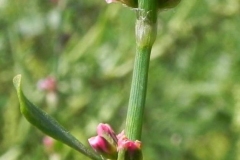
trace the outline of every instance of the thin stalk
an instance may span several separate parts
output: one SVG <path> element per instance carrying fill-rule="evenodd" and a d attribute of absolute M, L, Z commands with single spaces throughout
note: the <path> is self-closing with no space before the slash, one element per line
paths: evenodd
<path fill-rule="evenodd" d="M 126 129 L 126 135 L 129 139 L 134 140 L 140 140 L 141 138 L 141 133 L 143 117 L 144 108 L 145 104 L 145 100 L 147 88 L 148 73 L 149 63 L 151 48 L 147 48 L 143 49 L 137 49 L 136 57 L 135 58 L 133 74 L 132 83 L 129 102 L 128 110 L 127 114 L 126 125 L 125 131 Z"/>
<path fill-rule="evenodd" d="M 135 27 L 136 35 L 136 46 L 137 44 L 136 55 L 134 65 L 132 81 L 130 96 L 128 109 L 126 121 L 126 127 L 125 129 L 127 137 L 132 140 L 141 140 L 141 135 L 143 119 L 147 87 L 148 73 L 149 63 L 152 46 L 156 38 L 157 30 L 156 31 L 157 13 L 157 0 L 138 0 L 139 8 L 137 12 L 136 29 Z"/>
<path fill-rule="evenodd" d="M 138 6 L 136 24 L 135 28 L 136 40 L 136 55 L 134 64 L 132 81 L 130 95 L 129 104 L 127 113 L 125 133 L 127 137 L 131 140 L 141 140 L 141 136 L 142 128 L 143 118 L 145 103 L 147 89 L 148 73 L 150 57 L 152 46 L 156 38 L 157 30 L 156 31 L 157 25 L 157 0 L 138 0 Z M 125 155 L 125 151 L 120 151 L 118 155 L 118 160 L 129 160 Z M 133 157 L 133 160 L 141 160 L 142 156 L 138 157 Z"/>

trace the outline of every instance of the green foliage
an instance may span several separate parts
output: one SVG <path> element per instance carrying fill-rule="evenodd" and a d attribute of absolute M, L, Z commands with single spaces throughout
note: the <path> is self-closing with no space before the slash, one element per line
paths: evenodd
<path fill-rule="evenodd" d="M 101 159 L 98 155 L 93 153 L 89 150 L 73 136 L 62 126 L 54 119 L 45 112 L 40 109 L 30 102 L 25 96 L 22 91 L 21 81 L 21 75 L 14 76 L 13 83 L 17 92 L 18 97 L 20 105 L 20 108 L 21 112 L 28 121 L 33 125 L 46 134 L 63 143 L 84 154 L 93 159 Z"/>
<path fill-rule="evenodd" d="M 0 160 L 37 160 L 48 159 L 52 154 L 57 154 L 63 159 L 85 159 L 87 158 L 56 141 L 52 150 L 48 151 L 42 143 L 43 134 L 28 124 L 19 111 L 19 104 L 12 83 L 12 78 L 19 73 L 25 78 L 23 84 L 26 96 L 48 113 L 49 112 L 78 139 L 87 145 L 87 138 L 95 135 L 96 127 L 99 122 L 109 122 L 119 133 L 123 128 L 128 101 L 135 48 L 134 29 L 135 12 L 118 4 L 107 5 L 104 1 L 58 1 L 62 3 L 54 3 L 58 0 L 42 1 L 38 0 L 30 1 L 20 1 L 6 0 L 0 2 L 0 125 Z M 238 31 L 240 27 L 239 14 L 239 0 L 230 0 L 226 1 L 218 0 L 213 1 L 183 0 L 177 8 L 160 12 L 158 19 L 158 34 L 153 49 L 149 73 L 145 118 L 142 137 L 144 160 L 167 160 L 171 159 L 184 160 L 228 160 L 240 158 L 240 125 L 239 121 L 240 107 L 240 96 L 239 73 L 240 63 L 239 48 L 240 40 Z M 36 86 L 38 80 L 49 75 L 56 76 L 58 87 L 57 95 L 58 101 L 55 107 L 46 101 L 49 93 L 38 90 Z"/>

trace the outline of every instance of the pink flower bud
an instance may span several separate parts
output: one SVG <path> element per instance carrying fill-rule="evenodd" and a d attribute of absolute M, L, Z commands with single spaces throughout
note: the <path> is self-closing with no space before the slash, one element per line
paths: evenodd
<path fill-rule="evenodd" d="M 117 138 L 115 133 L 111 127 L 110 125 L 106 124 L 100 123 L 97 128 L 97 133 L 98 135 L 103 137 L 108 141 L 111 143 L 113 143 L 117 144 Z"/>
<path fill-rule="evenodd" d="M 37 84 L 39 89 L 47 91 L 55 91 L 57 87 L 55 78 L 53 77 L 47 77 L 47 78 L 39 80 L 38 84 Z"/>
<path fill-rule="evenodd" d="M 89 143 L 93 149 L 104 157 L 110 159 L 117 159 L 117 156 L 119 151 L 123 151 L 125 155 L 123 155 L 125 160 L 142 160 L 141 143 L 140 141 L 132 141 L 128 139 L 123 130 L 120 134 L 116 135 L 110 125 L 106 124 L 100 123 L 97 128 L 97 132 L 98 136 L 88 139 Z"/>
<path fill-rule="evenodd" d="M 132 141 L 125 137 L 122 138 L 118 140 L 118 150 L 125 149 L 130 151 L 139 150 L 141 149 L 141 142 L 137 140 L 136 141 Z"/>
<path fill-rule="evenodd" d="M 126 153 L 124 153 L 125 160 L 142 160 L 141 143 L 140 141 L 136 140 L 137 141 L 132 141 L 127 138 L 124 134 L 124 132 L 123 132 L 118 135 L 118 146 L 117 150 L 119 151 L 122 150 Z"/>
<path fill-rule="evenodd" d="M 123 147 L 127 149 L 128 151 L 133 152 L 136 150 L 140 150 L 141 148 L 141 142 L 137 140 L 135 141 L 131 141 L 130 140 L 126 141 L 124 144 L 123 142 Z"/>
<path fill-rule="evenodd" d="M 97 137 L 93 137 L 88 139 L 89 143 L 93 149 L 104 157 L 110 159 L 116 159 L 117 155 L 117 150 L 115 145 L 113 145 L 110 143 L 104 138 L 100 136 L 95 136 Z"/>

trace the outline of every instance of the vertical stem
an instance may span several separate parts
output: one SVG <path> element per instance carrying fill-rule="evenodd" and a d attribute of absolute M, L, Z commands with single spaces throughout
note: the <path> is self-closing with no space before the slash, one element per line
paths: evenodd
<path fill-rule="evenodd" d="M 145 102 L 147 87 L 148 73 L 149 63 L 151 51 L 152 46 L 156 38 L 157 30 L 156 31 L 157 13 L 157 0 L 138 0 L 138 4 L 137 17 L 135 29 L 136 39 L 136 55 L 134 65 L 132 81 L 130 95 L 129 104 L 127 113 L 125 133 L 127 137 L 131 140 L 141 140 L 141 134 L 143 119 L 143 117 Z M 118 155 L 118 160 L 126 160 L 125 151 L 120 151 Z M 142 160 L 137 157 L 133 160 Z"/>
<path fill-rule="evenodd" d="M 125 129 L 127 137 L 132 140 L 141 140 L 141 133 L 142 127 L 143 117 L 145 102 L 147 88 L 148 72 L 150 56 L 152 46 L 155 40 L 157 31 L 156 32 L 157 10 L 157 0 L 138 0 L 139 8 L 137 12 L 136 31 L 136 41 L 137 47 L 136 56 L 134 64 L 133 76 L 132 81 L 130 96 Z"/>
<path fill-rule="evenodd" d="M 148 73 L 149 63 L 151 48 L 138 49 L 137 47 L 137 51 L 135 59 L 134 66 L 130 96 L 128 109 L 126 123 L 126 134 L 129 139 L 136 140 L 136 139 L 140 140 L 141 138 L 141 131 L 142 127 L 143 115 L 144 110 L 146 93 L 147 87 Z"/>

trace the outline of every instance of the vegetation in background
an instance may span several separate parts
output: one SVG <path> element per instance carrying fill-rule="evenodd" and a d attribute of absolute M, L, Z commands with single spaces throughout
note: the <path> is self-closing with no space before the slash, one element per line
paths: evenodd
<path fill-rule="evenodd" d="M 123 129 L 128 100 L 132 69 L 135 50 L 134 27 L 135 12 L 123 7 L 118 4 L 106 5 L 104 1 L 76 1 L 72 0 L 26 1 L 1 0 L 0 5 L 0 125 L 0 160 L 38 160 L 47 159 L 56 156 L 62 159 L 83 159 L 82 155 L 55 141 L 50 150 L 42 141 L 46 136 L 27 123 L 20 114 L 17 98 L 12 83 L 12 76 L 21 73 L 24 78 L 23 85 L 26 91 L 26 95 L 39 106 L 43 106 L 43 110 L 50 112 L 64 126 L 87 145 L 87 139 L 95 134 L 95 128 L 99 122 L 109 122 L 117 132 Z M 240 80 L 239 71 L 240 65 L 239 46 L 240 40 L 238 30 L 240 26 L 239 15 L 239 0 L 215 1 L 182 0 L 179 6 L 166 12 L 162 12 L 158 17 L 158 34 L 153 50 L 149 72 L 148 88 L 142 136 L 144 157 L 147 160 L 168 159 L 187 160 L 228 160 L 240 158 L 240 123 L 239 119 L 240 111 Z M 50 76 L 55 77 L 57 84 L 57 106 L 49 102 L 48 92 L 37 89 L 38 80 Z"/>

